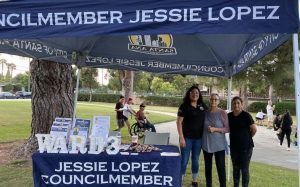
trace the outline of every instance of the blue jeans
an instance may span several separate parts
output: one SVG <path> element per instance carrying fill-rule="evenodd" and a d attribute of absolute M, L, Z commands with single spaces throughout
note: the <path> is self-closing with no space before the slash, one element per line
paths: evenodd
<path fill-rule="evenodd" d="M 186 143 L 186 147 L 182 148 L 181 149 L 181 174 L 184 175 L 185 175 L 187 165 L 189 160 L 190 155 L 190 151 L 192 154 L 191 158 L 192 168 L 192 174 L 197 174 L 199 169 L 199 159 L 202 147 L 202 139 L 193 139 L 185 138 Z"/>

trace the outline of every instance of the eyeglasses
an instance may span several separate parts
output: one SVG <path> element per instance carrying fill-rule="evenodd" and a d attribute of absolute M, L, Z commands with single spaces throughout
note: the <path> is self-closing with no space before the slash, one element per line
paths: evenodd
<path fill-rule="evenodd" d="M 212 101 L 218 101 L 220 99 L 209 99 Z"/>

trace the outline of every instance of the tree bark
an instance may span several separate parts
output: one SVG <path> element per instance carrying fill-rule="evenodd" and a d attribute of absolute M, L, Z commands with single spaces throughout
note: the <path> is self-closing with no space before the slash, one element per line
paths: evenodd
<path fill-rule="evenodd" d="M 243 100 L 243 106 L 244 110 L 247 110 L 248 104 L 247 88 L 248 87 L 244 84 L 242 84 L 240 90 L 240 95 Z"/>
<path fill-rule="evenodd" d="M 273 98 L 273 86 L 271 85 L 269 85 L 269 90 L 268 92 L 269 100 L 271 100 L 272 102 Z"/>
<path fill-rule="evenodd" d="M 119 75 L 121 76 L 119 76 L 122 83 L 122 92 L 126 100 L 130 97 L 132 97 L 133 93 L 133 81 L 134 75 L 132 71 L 126 70 L 119 70 Z"/>
<path fill-rule="evenodd" d="M 17 150 L 17 157 L 31 156 L 32 152 L 36 151 L 38 147 L 37 143 L 36 134 L 48 134 L 55 117 L 66 117 L 71 118 L 73 113 L 73 105 L 74 91 L 72 83 L 72 74 L 71 76 L 72 69 L 70 65 L 65 65 L 43 60 L 35 60 L 30 63 L 30 71 L 32 83 L 32 100 L 31 98 L 32 110 L 31 135 L 22 147 Z"/>

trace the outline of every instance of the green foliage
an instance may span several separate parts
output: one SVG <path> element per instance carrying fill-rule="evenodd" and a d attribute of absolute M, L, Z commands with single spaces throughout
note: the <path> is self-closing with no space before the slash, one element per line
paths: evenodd
<path fill-rule="evenodd" d="M 152 91 L 151 88 L 152 81 L 154 77 L 152 73 L 144 72 L 134 72 L 134 91 L 138 92 L 139 93 L 151 92 Z"/>
<path fill-rule="evenodd" d="M 3 91 L 4 91 L 8 92 L 13 91 L 14 86 L 11 84 L 7 84 L 3 87 Z"/>
<path fill-rule="evenodd" d="M 265 114 L 266 112 L 267 101 L 265 102 L 254 102 L 249 105 L 247 109 L 249 112 L 257 113 L 257 111 L 258 113 L 261 109 Z"/>
<path fill-rule="evenodd" d="M 120 94 L 93 94 L 92 99 L 93 102 L 102 102 L 115 103 L 119 100 L 120 96 Z M 89 101 L 90 95 L 90 94 L 79 93 L 78 96 L 78 101 Z"/>
<path fill-rule="evenodd" d="M 183 98 L 175 97 L 170 97 L 154 96 L 148 96 L 143 98 L 145 99 L 144 103 L 147 105 L 155 105 L 168 106 L 179 107 L 182 102 L 183 102 Z"/>
<path fill-rule="evenodd" d="M 285 113 L 285 110 L 288 109 L 290 111 L 292 115 L 295 115 L 296 113 L 296 107 L 294 102 L 280 102 L 276 103 L 272 103 L 275 104 L 275 109 L 274 113 Z M 252 102 L 248 107 L 248 111 L 251 112 L 255 113 L 261 110 L 262 109 L 265 114 L 266 112 L 266 110 L 267 102 Z"/>
<path fill-rule="evenodd" d="M 18 84 L 22 87 L 24 87 L 27 91 L 28 89 L 29 73 L 30 72 L 25 72 L 27 73 L 21 73 L 16 75 L 12 80 L 13 83 Z M 22 89 L 17 89 L 20 90 Z"/>
<path fill-rule="evenodd" d="M 120 82 L 119 74 L 117 70 L 110 70 L 108 71 L 110 75 L 110 77 L 108 87 L 109 89 L 117 91 L 121 91 L 122 89 L 121 80 Z"/>
<path fill-rule="evenodd" d="M 81 74 L 80 78 L 82 83 L 82 87 L 85 87 L 90 89 L 97 88 L 99 86 L 97 80 L 96 82 L 96 78 L 98 75 L 98 70 L 95 68 L 82 68 L 81 73 Z"/>

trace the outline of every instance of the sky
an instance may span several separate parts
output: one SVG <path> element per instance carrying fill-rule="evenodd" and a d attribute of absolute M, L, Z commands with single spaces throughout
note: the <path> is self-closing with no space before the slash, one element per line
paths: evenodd
<path fill-rule="evenodd" d="M 12 63 L 16 65 L 16 70 L 13 71 L 13 76 L 15 76 L 20 73 L 26 73 L 24 72 L 29 71 L 29 63 L 31 59 L 26 57 L 22 57 L 14 55 L 4 54 L 5 53 L 0 53 L 0 59 L 4 59 L 8 62 L 6 63 Z M 5 66 L 4 69 L 4 74 L 5 74 L 7 70 Z M 2 67 L 0 67 L 0 71 L 2 71 Z"/>
<path fill-rule="evenodd" d="M 13 63 L 16 65 L 16 69 L 13 72 L 13 77 L 20 73 L 24 73 L 27 71 L 29 71 L 29 64 L 31 60 L 31 58 L 23 57 L 1 53 L 0 54 L 0 59 L 4 59 L 8 62 L 6 63 Z M 98 74 L 97 81 L 98 81 L 100 85 L 107 85 L 109 80 L 108 80 L 109 78 L 107 69 L 98 69 Z M 4 73 L 5 75 L 7 70 L 4 66 Z M 0 71 L 2 71 L 1 67 L 0 65 Z"/>

